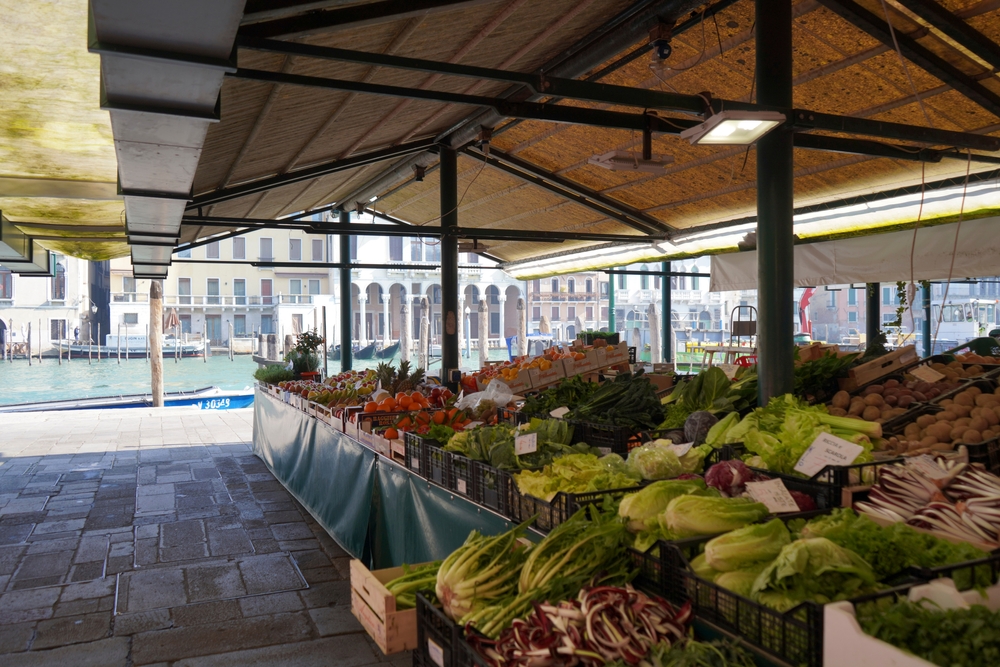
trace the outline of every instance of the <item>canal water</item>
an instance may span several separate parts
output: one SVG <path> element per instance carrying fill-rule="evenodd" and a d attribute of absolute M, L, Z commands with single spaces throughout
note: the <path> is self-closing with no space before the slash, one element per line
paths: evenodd
<path fill-rule="evenodd" d="M 55 358 L 44 358 L 40 363 L 34 358 L 30 367 L 24 358 L 0 363 L 0 405 L 71 399 L 149 393 L 151 384 L 149 364 L 144 358 L 119 361 L 115 358 L 96 360 L 89 364 L 86 358 L 68 361 L 64 358 L 61 366 Z M 237 390 L 254 385 L 253 374 L 257 366 L 250 355 L 237 355 L 232 362 L 225 353 L 204 359 L 200 358 L 164 359 L 164 392 L 185 391 L 215 386 L 225 390 Z M 382 360 L 354 360 L 353 367 L 358 369 L 373 368 Z M 463 358 L 463 368 L 478 367 L 478 354 L 474 352 L 472 358 Z M 490 359 L 507 359 L 507 350 L 490 349 Z M 330 360 L 328 368 L 331 373 L 340 372 L 340 362 Z M 441 367 L 439 362 L 430 364 L 432 373 Z M 398 357 L 387 361 L 398 366 Z"/>

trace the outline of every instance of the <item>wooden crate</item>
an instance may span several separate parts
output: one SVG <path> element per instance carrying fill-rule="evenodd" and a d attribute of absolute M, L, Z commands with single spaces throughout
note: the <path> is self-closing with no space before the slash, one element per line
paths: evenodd
<path fill-rule="evenodd" d="M 351 611 L 386 656 L 387 655 L 417 648 L 417 618 L 415 609 L 397 611 L 395 597 L 385 588 L 384 584 L 403 575 L 403 567 L 398 567 L 372 571 L 368 570 L 361 561 L 354 559 L 350 563 L 351 583 Z"/>
<path fill-rule="evenodd" d="M 888 374 L 899 371 L 904 367 L 918 360 L 919 356 L 914 345 L 909 345 L 898 349 L 870 362 L 857 366 L 849 371 L 849 377 L 854 381 L 856 386 L 860 387 Z"/>

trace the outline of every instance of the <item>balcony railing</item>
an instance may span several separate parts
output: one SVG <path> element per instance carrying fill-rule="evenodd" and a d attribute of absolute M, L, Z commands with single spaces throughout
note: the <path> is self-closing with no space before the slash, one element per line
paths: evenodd
<path fill-rule="evenodd" d="M 148 293 L 132 292 L 116 292 L 111 295 L 112 302 L 117 303 L 146 303 L 149 299 Z"/>
<path fill-rule="evenodd" d="M 173 307 L 270 307 L 279 303 L 279 296 L 209 295 L 165 295 L 164 300 L 165 305 Z M 290 295 L 299 298 L 303 298 L 299 295 Z"/>
<path fill-rule="evenodd" d="M 277 300 L 278 303 L 283 304 L 308 305 L 313 303 L 313 295 L 298 295 L 294 294 L 284 295 L 280 294 L 275 297 L 271 297 Z"/>

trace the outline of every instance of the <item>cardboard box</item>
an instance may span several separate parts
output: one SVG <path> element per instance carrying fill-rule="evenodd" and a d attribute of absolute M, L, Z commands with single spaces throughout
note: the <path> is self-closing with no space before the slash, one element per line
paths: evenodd
<path fill-rule="evenodd" d="M 567 377 L 562 363 L 553 363 L 552 367 L 545 371 L 535 368 L 529 369 L 529 373 L 531 380 L 531 386 L 534 388 L 544 387 L 558 382 Z"/>
<path fill-rule="evenodd" d="M 491 379 L 491 381 L 499 380 L 509 387 L 513 394 L 522 394 L 528 391 L 532 388 L 532 381 L 528 370 L 520 370 L 516 380 L 508 380 L 498 377 Z M 479 391 L 486 391 L 488 384 L 484 384 L 482 380 L 477 377 L 477 384 Z"/>
<path fill-rule="evenodd" d="M 417 618 L 415 609 L 397 610 L 395 597 L 385 588 L 385 584 L 403 575 L 403 567 L 398 567 L 372 571 L 368 570 L 361 561 L 354 559 L 350 563 L 351 581 L 351 611 L 384 654 L 388 655 L 417 648 Z"/>
<path fill-rule="evenodd" d="M 587 351 L 588 360 L 591 364 L 593 370 L 598 370 L 607 366 L 608 364 L 606 348 L 602 347 L 596 349 L 592 348 Z"/>
<path fill-rule="evenodd" d="M 607 363 L 610 365 L 615 365 L 623 363 L 627 363 L 629 359 L 628 346 L 625 342 L 621 342 L 611 350 L 607 350 L 606 355 Z"/>
<path fill-rule="evenodd" d="M 581 360 L 575 360 L 571 358 L 566 358 L 561 360 L 563 364 L 565 376 L 568 378 L 587 373 L 595 369 L 588 358 L 585 358 Z"/>

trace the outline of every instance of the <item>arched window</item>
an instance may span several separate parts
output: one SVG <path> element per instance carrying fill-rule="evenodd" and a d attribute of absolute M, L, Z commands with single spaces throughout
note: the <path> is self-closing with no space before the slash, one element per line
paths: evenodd
<path fill-rule="evenodd" d="M 559 279 L 554 277 L 551 281 L 551 292 L 554 293 L 558 293 L 559 291 Z"/>
<path fill-rule="evenodd" d="M 477 307 L 480 299 L 478 288 L 475 286 L 470 286 L 471 292 L 471 305 Z M 469 304 L 465 304 L 468 306 Z"/>
<path fill-rule="evenodd" d="M 497 287 L 491 285 L 486 289 L 487 300 L 490 305 L 495 305 L 499 304 L 499 291 Z"/>
<path fill-rule="evenodd" d="M 568 293 L 573 294 L 575 293 L 575 279 L 571 278 L 567 280 L 567 289 Z"/>
<path fill-rule="evenodd" d="M 645 274 L 640 276 L 640 288 L 644 290 L 649 289 L 649 276 Z M 648 266 L 644 264 L 641 267 L 641 271 L 648 271 Z"/>

